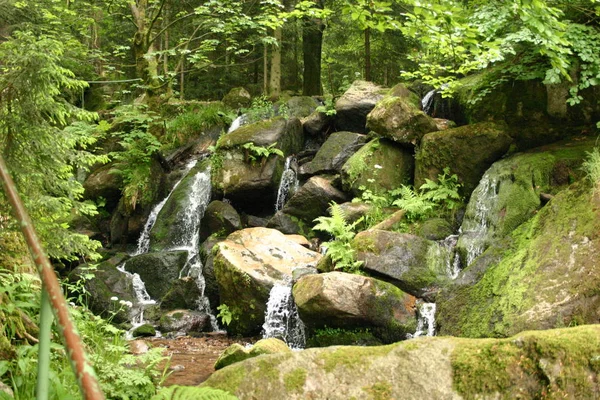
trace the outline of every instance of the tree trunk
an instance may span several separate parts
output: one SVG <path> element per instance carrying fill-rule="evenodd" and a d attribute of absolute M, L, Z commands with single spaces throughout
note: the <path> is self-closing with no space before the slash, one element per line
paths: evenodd
<path fill-rule="evenodd" d="M 366 28 L 364 32 L 365 59 L 365 75 L 364 79 L 367 81 L 371 81 L 371 57 L 370 34 L 370 28 Z"/>
<path fill-rule="evenodd" d="M 279 97 L 281 90 L 281 59 L 282 37 L 282 27 L 277 27 L 274 32 L 274 37 L 278 43 L 277 47 L 274 47 L 271 56 L 271 69 L 269 89 L 269 95 L 272 97 Z"/>
<path fill-rule="evenodd" d="M 268 79 L 269 74 L 268 73 L 268 51 L 267 44 L 264 44 L 263 61 L 263 94 L 266 95 L 268 94 L 268 88 L 269 90 L 268 84 L 269 80 Z"/>
<path fill-rule="evenodd" d="M 322 94 L 321 71 L 321 61 L 323 34 L 325 26 L 321 19 L 305 19 L 303 25 L 303 59 L 304 63 L 303 82 L 303 95 L 309 96 Z M 323 2 L 318 0 L 317 5 L 323 9 Z"/>

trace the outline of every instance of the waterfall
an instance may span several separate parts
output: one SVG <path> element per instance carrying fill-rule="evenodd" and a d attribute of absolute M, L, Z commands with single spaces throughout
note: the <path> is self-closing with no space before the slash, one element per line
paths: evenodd
<path fill-rule="evenodd" d="M 425 114 L 430 115 L 433 109 L 434 101 L 434 97 L 438 90 L 434 89 L 430 91 L 422 98 L 421 102 L 422 108 L 422 109 Z"/>
<path fill-rule="evenodd" d="M 299 184 L 294 166 L 296 163 L 296 157 L 290 156 L 286 158 L 285 164 L 280 183 L 277 195 L 277 198 L 275 207 L 275 211 L 280 211 L 283 207 L 291 194 L 297 190 Z"/>
<path fill-rule="evenodd" d="M 476 189 L 474 191 L 471 198 L 476 201 L 470 202 L 467 209 L 467 214 L 459 231 L 461 246 L 466 250 L 465 265 L 468 266 L 480 255 L 485 251 L 487 244 L 489 234 L 490 220 L 490 211 L 495 208 L 498 198 L 498 183 L 496 179 L 490 179 L 489 169 L 484 175 Z"/>
<path fill-rule="evenodd" d="M 453 280 L 457 278 L 460 271 L 460 259 L 459 254 L 455 252 L 455 248 L 459 237 L 459 235 L 451 235 L 438 242 L 446 251 L 447 255 L 445 258 L 445 267 L 447 275 Z"/>
<path fill-rule="evenodd" d="M 294 300 L 291 294 L 292 290 L 291 282 L 279 282 L 274 285 L 270 292 L 267 308 L 265 315 L 265 321 L 263 325 L 263 338 L 278 338 L 284 340 L 289 347 L 295 349 L 300 349 L 305 347 L 305 339 L 304 323 L 300 320 Z"/>
<path fill-rule="evenodd" d="M 145 285 L 138 273 L 131 273 L 125 270 L 126 261 L 117 267 L 118 270 L 131 278 L 133 287 L 136 297 L 136 303 L 132 307 L 132 317 L 131 319 L 132 327 L 129 332 L 131 332 L 136 328 L 144 324 L 144 311 L 147 306 L 156 304 L 156 301 L 152 299 L 150 295 L 147 293 Z"/>
<path fill-rule="evenodd" d="M 436 303 L 421 303 L 418 307 L 418 316 L 417 327 L 415 333 L 410 336 L 413 338 L 423 336 L 435 336 L 435 321 Z"/>
<path fill-rule="evenodd" d="M 149 249 L 150 239 L 150 232 L 156 221 L 158 215 L 172 194 L 183 179 L 187 174 L 196 164 L 198 160 L 193 160 L 187 164 L 181 178 L 177 181 L 168 196 L 159 203 L 152 209 L 147 221 L 146 222 L 137 243 L 137 247 L 135 252 L 130 255 L 134 256 L 147 253 Z"/>
<path fill-rule="evenodd" d="M 248 122 L 248 118 L 246 114 L 243 114 L 239 116 L 234 120 L 233 120 L 229 128 L 227 133 L 230 133 L 236 130 L 247 123 Z"/>

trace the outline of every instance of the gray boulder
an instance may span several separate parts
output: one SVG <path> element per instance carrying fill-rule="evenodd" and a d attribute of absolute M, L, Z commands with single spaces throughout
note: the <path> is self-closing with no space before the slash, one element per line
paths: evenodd
<path fill-rule="evenodd" d="M 145 284 L 148 294 L 154 299 L 160 299 L 167 293 L 173 282 L 179 279 L 180 272 L 186 264 L 188 255 L 188 251 L 171 251 L 169 252 L 162 252 L 142 254 L 131 258 L 125 263 L 125 270 L 131 273 L 137 273 Z"/>
<path fill-rule="evenodd" d="M 339 173 L 345 162 L 359 149 L 365 144 L 367 136 L 351 132 L 335 132 L 328 137 L 315 156 L 313 160 L 301 166 L 299 172 L 299 176 L 309 176 L 321 174 Z"/>
<path fill-rule="evenodd" d="M 215 200 L 208 204 L 201 222 L 200 231 L 200 240 L 203 241 L 211 235 L 215 234 L 222 237 L 226 236 L 231 233 L 242 228 L 242 224 L 240 216 L 233 206 L 230 204 L 219 200 Z"/>
<path fill-rule="evenodd" d="M 159 325 L 160 331 L 165 333 L 174 332 L 187 334 L 211 331 L 210 317 L 202 312 L 182 309 L 180 310 L 174 310 L 165 314 L 160 318 Z"/>
<path fill-rule="evenodd" d="M 368 133 L 366 126 L 367 116 L 373 109 L 378 101 L 384 97 L 384 89 L 370 82 L 364 81 L 355 81 L 345 93 L 337 100 L 335 105 L 336 113 L 334 119 L 334 124 L 337 131 L 347 131 L 361 133 Z"/>
<path fill-rule="evenodd" d="M 282 212 L 311 224 L 315 218 L 326 214 L 329 204 L 333 201 L 340 203 L 348 200 L 346 195 L 332 185 L 331 180 L 320 176 L 316 176 L 309 179 L 290 199 L 285 205 Z"/>

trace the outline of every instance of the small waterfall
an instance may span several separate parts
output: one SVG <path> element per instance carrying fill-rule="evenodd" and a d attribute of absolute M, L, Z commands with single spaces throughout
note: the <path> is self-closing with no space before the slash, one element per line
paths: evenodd
<path fill-rule="evenodd" d="M 248 118 L 246 114 L 243 114 L 239 116 L 234 120 L 233 120 L 229 128 L 227 133 L 230 133 L 236 130 L 247 123 L 248 122 Z"/>
<path fill-rule="evenodd" d="M 286 158 L 285 164 L 280 183 L 278 191 L 276 203 L 275 207 L 275 211 L 280 211 L 283 207 L 290 196 L 292 194 L 298 189 L 299 182 L 294 167 L 297 161 L 295 157 L 291 156 Z"/>
<path fill-rule="evenodd" d="M 459 235 L 451 235 L 438 242 L 445 250 L 446 248 L 447 255 L 445 258 L 446 271 L 448 276 L 453 280 L 457 278 L 460 271 L 460 259 L 459 255 L 455 252 L 455 248 L 459 237 Z"/>
<path fill-rule="evenodd" d="M 132 317 L 131 322 L 133 326 L 130 332 L 136 328 L 144 324 L 144 312 L 147 306 L 156 304 L 156 301 L 152 299 L 150 295 L 147 293 L 145 285 L 138 273 L 131 273 L 125 270 L 126 262 L 118 266 L 117 269 L 131 278 L 133 287 L 136 297 L 136 303 L 132 307 Z"/>
<path fill-rule="evenodd" d="M 436 303 L 421 303 L 418 307 L 418 316 L 417 327 L 415 333 L 411 337 L 413 338 L 423 336 L 435 336 L 435 321 Z"/>
<path fill-rule="evenodd" d="M 278 338 L 284 340 L 290 348 L 297 349 L 305 348 L 305 339 L 304 323 L 300 320 L 294 300 L 291 294 L 292 290 L 291 282 L 281 282 L 274 285 L 270 292 L 265 319 L 263 326 L 263 338 Z"/>
<path fill-rule="evenodd" d="M 437 92 L 437 89 L 434 89 L 430 91 L 422 98 L 421 102 L 422 108 L 422 109 L 425 114 L 430 115 L 433 110 L 434 101 L 434 97 Z"/>
<path fill-rule="evenodd" d="M 168 196 L 155 206 L 152 210 L 145 224 L 139 239 L 138 240 L 136 251 L 130 255 L 134 256 L 147 253 L 149 251 L 150 237 L 150 232 L 156 221 L 158 215 L 172 194 L 183 179 L 187 174 L 196 164 L 198 160 L 193 160 L 187 164 L 181 178 L 177 181 Z"/>
<path fill-rule="evenodd" d="M 490 220 L 490 211 L 494 209 L 498 199 L 498 183 L 496 179 L 490 179 L 490 175 L 488 170 L 484 175 L 472 195 L 472 199 L 476 199 L 473 205 L 469 204 L 465 218 L 459 232 L 461 245 L 466 249 L 466 266 L 470 265 L 475 259 L 485 251 L 487 244 L 489 234 Z"/>

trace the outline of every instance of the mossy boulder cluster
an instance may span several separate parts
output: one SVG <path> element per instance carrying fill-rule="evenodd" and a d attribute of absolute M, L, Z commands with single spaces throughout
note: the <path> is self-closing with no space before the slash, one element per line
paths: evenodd
<path fill-rule="evenodd" d="M 561 90 L 532 82 L 523 85 L 524 94 L 506 89 L 487 103 L 476 102 L 468 81 L 449 108 L 461 115 L 455 122 L 433 118 L 421 111 L 418 97 L 403 84 L 389 90 L 360 80 L 335 102 L 335 116 L 316 111 L 316 99 L 303 97 L 281 99 L 278 108 L 290 114 L 247 124 L 222 135 L 207 156 L 183 175 L 176 172 L 156 178 L 169 184 L 157 192 L 166 194 L 177 182 L 158 214 L 128 213 L 120 198 L 113 219 L 115 228 L 137 225 L 142 230 L 145 215 L 150 214 L 147 236 L 133 253 L 98 265 L 98 279 L 88 282 L 97 313 L 111 306 L 110 297 L 135 301 L 132 280 L 116 268 L 126 261 L 124 269 L 142 277 L 148 293 L 158 301 L 152 323 L 164 330 L 192 332 L 213 330 L 217 305 L 230 335 L 261 335 L 271 289 L 287 283 L 311 343 L 393 344 L 381 347 L 337 347 L 291 352 L 285 346 L 274 352 L 231 348 L 207 384 L 244 398 L 404 398 L 408 392 L 413 398 L 594 398 L 600 396 L 598 381 L 600 349 L 598 325 L 556 330 L 550 329 L 600 323 L 600 240 L 600 196 L 584 178 L 581 163 L 597 144 L 594 137 L 584 135 L 591 127 L 577 128 L 588 121 L 552 102 Z M 315 219 L 331 214 L 332 203 L 340 204 L 344 221 L 358 230 L 344 250 L 362 264 L 358 275 L 340 271 L 331 255 L 320 254 L 320 244 L 333 238 L 326 232 L 313 230 Z M 452 179 L 455 174 L 461 197 L 450 207 L 447 202 L 420 219 L 411 210 L 390 206 L 392 197 L 411 186 L 415 199 L 426 193 L 418 188 Z M 437 333 L 457 338 L 428 338 L 394 343 L 423 333 L 424 302 L 436 302 L 435 326 Z M 101 170 L 88 181 L 88 193 L 111 193 L 115 186 Z M 283 192 L 279 189 L 284 170 L 292 180 Z M 193 224 L 182 223 L 182 216 L 192 210 Z M 558 136 L 577 133 L 566 141 L 556 142 Z M 200 175 L 207 179 L 199 193 L 197 184 Z M 550 124 L 560 119 L 561 135 Z M 81 267 L 73 277 L 86 273 Z"/>

